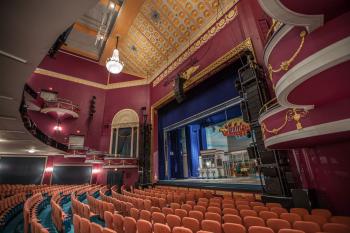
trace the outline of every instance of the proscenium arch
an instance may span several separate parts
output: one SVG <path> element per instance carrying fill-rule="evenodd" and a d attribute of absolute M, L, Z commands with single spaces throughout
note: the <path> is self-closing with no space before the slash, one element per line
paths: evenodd
<path fill-rule="evenodd" d="M 135 111 L 131 109 L 123 109 L 119 111 L 114 115 L 114 116 L 111 123 L 110 146 L 109 150 L 111 154 L 112 153 L 113 133 L 114 128 L 115 129 L 132 127 L 130 128 L 137 128 L 136 154 L 136 158 L 138 157 L 139 135 L 139 117 L 136 111 Z M 134 141 L 133 137 L 131 142 L 133 146 L 133 139 Z M 116 147 L 117 149 L 117 144 Z M 132 157 L 132 152 L 131 155 Z"/>

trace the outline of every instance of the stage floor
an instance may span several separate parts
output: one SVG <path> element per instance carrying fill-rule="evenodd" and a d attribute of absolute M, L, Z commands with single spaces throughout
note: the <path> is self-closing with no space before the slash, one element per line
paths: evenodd
<path fill-rule="evenodd" d="M 235 191 L 233 190 L 242 191 L 262 191 L 260 180 L 258 176 L 250 176 L 248 177 L 237 177 L 217 179 L 203 179 L 197 178 L 185 179 L 163 180 L 158 181 L 158 184 L 162 185 L 166 185 L 193 188 L 202 188 L 215 189 L 226 190 Z"/>

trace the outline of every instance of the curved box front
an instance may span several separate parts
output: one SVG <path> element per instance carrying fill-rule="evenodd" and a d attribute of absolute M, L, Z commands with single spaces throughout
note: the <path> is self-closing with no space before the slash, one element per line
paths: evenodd
<path fill-rule="evenodd" d="M 272 149 L 281 149 L 307 147 L 317 144 L 342 140 L 350 138 L 350 99 L 348 99 L 318 108 L 309 110 L 297 109 L 292 109 L 283 107 L 279 107 L 266 112 L 260 116 L 259 120 L 262 130 L 265 146 Z"/>
<path fill-rule="evenodd" d="M 350 97 L 350 92 L 347 90 L 350 85 L 350 81 L 347 77 L 347 69 L 350 64 L 350 28 L 347 23 L 350 22 L 350 11 L 334 19 L 322 27 L 308 34 L 304 28 L 300 27 L 296 27 L 290 28 L 280 40 L 275 43 L 273 48 L 269 48 L 268 54 L 265 54 L 265 59 L 269 72 L 269 77 L 274 87 L 278 101 L 283 106 L 293 108 L 311 108 L 316 105 L 320 105 L 337 100 Z"/>

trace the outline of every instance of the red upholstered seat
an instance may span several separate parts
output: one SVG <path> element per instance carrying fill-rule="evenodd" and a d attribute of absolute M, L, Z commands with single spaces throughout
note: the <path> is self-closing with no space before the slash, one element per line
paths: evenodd
<path fill-rule="evenodd" d="M 223 225 L 223 229 L 224 233 L 246 233 L 246 229 L 243 225 L 239 224 L 231 223 L 226 223 L 224 224 Z"/>

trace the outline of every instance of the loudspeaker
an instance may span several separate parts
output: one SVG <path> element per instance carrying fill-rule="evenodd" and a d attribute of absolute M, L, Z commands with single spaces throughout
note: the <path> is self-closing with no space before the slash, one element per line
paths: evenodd
<path fill-rule="evenodd" d="M 278 177 L 278 173 L 277 168 L 273 167 L 262 167 L 262 169 L 261 169 L 263 174 L 264 174 L 265 177 Z"/>
<path fill-rule="evenodd" d="M 244 100 L 243 99 L 240 103 L 241 113 L 242 111 L 242 117 L 244 122 L 250 122 L 250 119 L 249 114 L 247 110 L 246 101 Z"/>
<path fill-rule="evenodd" d="M 280 184 L 279 178 L 278 177 L 264 176 L 265 180 L 265 189 L 266 193 L 273 195 L 283 195 L 282 188 Z"/>
<path fill-rule="evenodd" d="M 305 189 L 293 189 L 291 190 L 293 201 L 294 207 L 299 208 L 305 208 L 309 210 L 311 210 L 314 205 L 314 203 L 315 197 L 314 199 L 315 194 L 313 190 Z"/>
<path fill-rule="evenodd" d="M 183 102 L 185 98 L 184 91 L 184 84 L 186 80 L 182 78 L 178 75 L 177 76 L 175 79 L 174 91 L 175 97 L 178 103 L 179 103 Z"/>
<path fill-rule="evenodd" d="M 253 145 L 249 146 L 247 149 L 248 155 L 250 159 L 255 159 L 257 157 L 256 150 L 255 146 Z"/>
<path fill-rule="evenodd" d="M 261 198 L 264 203 L 280 203 L 283 207 L 288 209 L 293 207 L 293 201 L 291 197 L 284 197 L 276 196 L 272 196 L 264 194 L 261 197 Z"/>
<path fill-rule="evenodd" d="M 276 164 L 277 162 L 275 158 L 274 151 L 260 151 L 260 155 L 261 163 L 264 164 Z"/>

